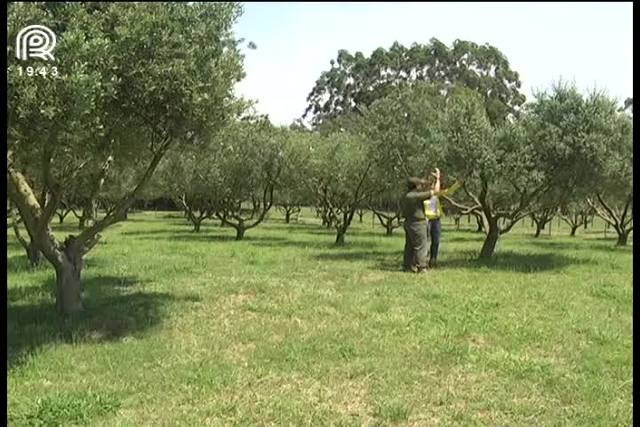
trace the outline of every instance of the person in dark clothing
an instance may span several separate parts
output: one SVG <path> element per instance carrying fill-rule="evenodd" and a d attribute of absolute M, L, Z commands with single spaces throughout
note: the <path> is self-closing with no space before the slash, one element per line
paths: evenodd
<path fill-rule="evenodd" d="M 420 272 L 426 272 L 427 268 L 427 226 L 424 208 L 424 201 L 439 193 L 427 189 L 428 184 L 426 180 L 418 178 L 410 178 L 408 181 L 408 190 L 402 200 L 401 207 L 404 220 L 405 240 L 403 267 L 404 271 Z"/>

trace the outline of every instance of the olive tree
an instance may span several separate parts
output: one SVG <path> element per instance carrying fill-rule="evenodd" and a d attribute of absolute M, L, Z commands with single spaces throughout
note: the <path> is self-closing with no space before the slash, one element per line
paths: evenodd
<path fill-rule="evenodd" d="M 564 204 L 586 199 L 590 208 L 617 231 L 619 245 L 624 245 L 632 228 L 632 217 L 631 212 L 633 196 L 632 187 L 632 127 L 630 115 L 618 108 L 616 101 L 601 91 L 595 90 L 586 95 L 581 94 L 575 86 L 559 82 L 548 91 L 537 93 L 534 102 L 528 106 L 528 126 L 540 155 L 540 163 L 546 165 L 547 173 L 553 179 L 555 191 L 559 192 Z M 628 109 L 633 104 L 627 102 Z"/>
<path fill-rule="evenodd" d="M 275 201 L 277 208 L 285 215 L 285 223 L 289 223 L 292 217 L 300 213 L 302 206 L 309 205 L 312 201 L 312 197 L 304 183 L 308 165 L 312 153 L 311 136 L 309 132 L 294 128 L 289 130 L 281 130 L 283 155 L 282 160 L 283 164 L 275 196 Z"/>
<path fill-rule="evenodd" d="M 310 191 L 314 196 L 317 204 L 327 217 L 331 225 L 336 231 L 336 237 L 335 244 L 340 246 L 345 244 L 345 237 L 356 211 L 369 197 L 373 189 L 369 180 L 369 173 L 372 167 L 372 162 L 368 155 L 366 142 L 361 135 L 346 131 L 331 133 L 314 138 L 313 154 L 309 162 L 309 175 L 305 181 Z"/>
<path fill-rule="evenodd" d="M 69 3 L 52 4 L 40 3 L 16 3 L 9 10 L 8 36 L 14 39 L 20 29 L 34 21 L 50 27 L 59 37 L 54 56 L 59 74 L 40 78 L 28 78 L 15 71 L 18 61 L 9 46 L 7 179 L 9 197 L 16 206 L 35 243 L 56 271 L 56 305 L 63 314 L 83 310 L 81 274 L 84 256 L 95 246 L 106 228 L 122 220 L 126 211 L 134 202 L 169 149 L 177 144 L 190 144 L 206 140 L 209 133 L 217 130 L 234 107 L 233 86 L 243 76 L 242 61 L 231 28 L 241 10 L 235 3 L 200 4 L 154 3 L 109 4 L 105 3 Z M 122 194 L 112 212 L 75 235 L 71 235 L 62 241 L 52 233 L 49 224 L 64 197 L 69 184 L 86 171 L 97 171 L 110 156 L 114 162 L 134 158 L 144 169 L 135 185 Z M 38 199 L 35 190 L 40 184 L 47 197 Z"/>
<path fill-rule="evenodd" d="M 591 210 L 585 198 L 581 200 L 570 200 L 561 204 L 559 207 L 558 214 L 562 221 L 564 221 L 570 228 L 570 236 L 575 237 L 577 229 L 582 226 L 586 229 L 589 220 L 591 215 Z"/>
<path fill-rule="evenodd" d="M 530 214 L 533 204 L 549 187 L 549 180 L 540 164 L 536 146 L 532 144 L 525 126 L 519 121 L 508 122 L 498 127 L 492 126 L 487 117 L 481 101 L 476 93 L 461 88 L 449 101 L 446 108 L 445 131 L 446 150 L 444 167 L 465 178 L 462 188 L 454 197 L 447 197 L 448 201 L 467 213 L 472 213 L 479 216 L 486 236 L 480 252 L 480 258 L 490 258 L 494 253 L 499 237 L 511 230 L 516 223 Z"/>
<path fill-rule="evenodd" d="M 615 131 L 607 143 L 602 157 L 603 163 L 598 175 L 598 182 L 595 187 L 595 194 L 591 194 L 587 199 L 588 204 L 595 212 L 602 219 L 615 230 L 618 236 L 616 245 L 623 246 L 627 244 L 629 235 L 633 230 L 633 180 L 632 159 L 633 151 L 632 122 L 630 118 L 620 112 L 617 117 L 611 117 Z"/>
<path fill-rule="evenodd" d="M 216 152 L 215 161 L 211 166 L 215 173 L 211 196 L 215 201 L 212 211 L 223 225 L 232 227 L 236 232 L 236 240 L 242 240 L 247 230 L 257 226 L 264 221 L 274 202 L 274 192 L 283 168 L 284 158 L 282 146 L 284 130 L 275 129 L 265 117 L 247 117 L 228 126 L 212 143 L 212 149 Z"/>

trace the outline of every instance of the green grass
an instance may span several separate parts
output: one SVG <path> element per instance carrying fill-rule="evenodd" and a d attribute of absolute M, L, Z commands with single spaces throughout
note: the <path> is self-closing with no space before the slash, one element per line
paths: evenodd
<path fill-rule="evenodd" d="M 485 264 L 474 260 L 483 238 L 463 218 L 461 232 L 445 222 L 441 246 L 440 269 L 420 276 L 400 272 L 403 243 L 402 229 L 387 239 L 379 225 L 373 227 L 370 214 L 348 232 L 346 248 L 333 247 L 334 235 L 320 226 L 307 210 L 298 223 L 287 225 L 274 213 L 268 222 L 247 232 L 246 241 L 234 242 L 234 231 L 208 222 L 197 235 L 177 213 L 138 213 L 109 230 L 88 258 L 84 272 L 86 313 L 66 320 L 56 314 L 52 299 L 53 271 L 47 266 L 34 271 L 26 268 L 26 258 L 8 228 L 8 425 L 183 426 L 218 425 L 357 425 L 626 426 L 632 423 L 632 248 L 615 248 L 613 231 L 605 241 L 601 223 L 572 239 L 554 219 L 552 233 L 534 240 L 528 220 L 500 239 L 495 259 Z M 75 224 L 65 224 L 56 231 L 74 232 Z"/>

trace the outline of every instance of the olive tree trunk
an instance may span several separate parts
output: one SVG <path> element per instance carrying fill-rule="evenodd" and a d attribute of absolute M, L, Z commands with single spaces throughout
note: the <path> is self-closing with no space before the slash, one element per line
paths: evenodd
<path fill-rule="evenodd" d="M 495 251 L 496 245 L 499 239 L 500 233 L 497 221 L 493 220 L 488 220 L 488 230 L 483 245 L 480 252 L 480 258 L 485 259 L 492 257 Z"/>

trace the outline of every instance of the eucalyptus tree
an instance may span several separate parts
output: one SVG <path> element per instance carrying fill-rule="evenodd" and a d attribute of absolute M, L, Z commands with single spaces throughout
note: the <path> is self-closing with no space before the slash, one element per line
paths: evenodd
<path fill-rule="evenodd" d="M 427 44 L 413 43 L 409 48 L 395 41 L 389 49 L 378 47 L 368 57 L 360 52 L 351 53 L 343 49 L 339 50 L 335 60 L 331 60 L 329 69 L 321 73 L 307 99 L 308 105 L 303 116 L 311 118 L 313 123 L 317 124 L 344 114 L 357 112 L 392 93 L 397 87 L 422 82 L 428 82 L 448 91 L 460 85 L 476 91 L 482 98 L 485 109 L 491 123 L 498 124 L 517 113 L 526 98 L 519 90 L 521 86 L 518 73 L 512 70 L 506 56 L 497 48 L 487 43 L 481 45 L 470 41 L 456 39 L 450 47 L 433 37 Z"/>

